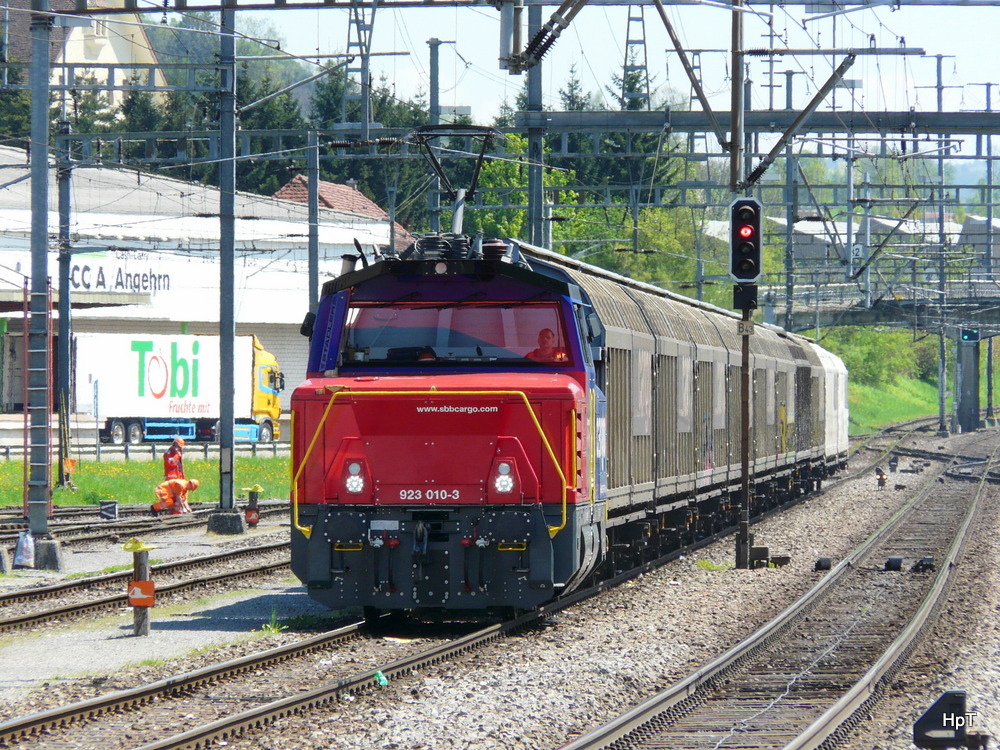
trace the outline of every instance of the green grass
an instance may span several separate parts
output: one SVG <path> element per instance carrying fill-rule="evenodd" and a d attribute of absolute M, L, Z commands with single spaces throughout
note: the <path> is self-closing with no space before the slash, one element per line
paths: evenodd
<path fill-rule="evenodd" d="M 72 481 L 78 486 L 75 492 L 57 486 L 52 494 L 56 505 L 98 504 L 101 500 L 114 500 L 122 504 L 152 504 L 154 500 L 154 488 L 163 481 L 162 461 L 97 462 L 80 460 Z M 234 466 L 236 495 L 244 494 L 242 488 L 260 484 L 264 489 L 260 498 L 288 498 L 289 489 L 289 457 L 250 457 L 236 456 Z M 219 489 L 219 460 L 192 459 L 185 459 L 185 473 L 187 477 L 200 480 L 200 488 L 189 496 L 190 501 L 217 502 Z M 22 503 L 23 465 L 21 461 L 0 462 L 0 506 L 18 505 Z"/>
<path fill-rule="evenodd" d="M 261 626 L 261 632 L 270 635 L 276 635 L 287 629 L 287 625 L 278 622 L 276 607 L 272 609 L 270 620 Z"/>
<path fill-rule="evenodd" d="M 876 388 L 850 383 L 848 396 L 850 417 L 850 434 L 867 433 L 886 425 L 938 414 L 938 394 L 936 386 L 922 381 L 901 379 L 896 383 L 888 386 Z M 946 408 L 951 409 L 950 398 Z"/>
<path fill-rule="evenodd" d="M 696 566 L 701 569 L 712 572 L 719 572 L 729 570 L 733 568 L 734 564 L 730 562 L 716 563 L 707 559 L 700 559 L 696 561 Z"/>

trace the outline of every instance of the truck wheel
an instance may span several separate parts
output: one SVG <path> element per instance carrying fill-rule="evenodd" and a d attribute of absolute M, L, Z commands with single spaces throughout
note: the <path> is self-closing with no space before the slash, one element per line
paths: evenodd
<path fill-rule="evenodd" d="M 260 428 L 258 434 L 258 443 L 269 443 L 273 442 L 273 425 L 269 422 L 265 422 L 260 425 Z"/>
<path fill-rule="evenodd" d="M 139 422 L 131 422 L 128 426 L 127 436 L 129 444 L 138 444 L 142 442 L 144 437 L 142 426 Z"/>
<path fill-rule="evenodd" d="M 125 441 L 125 428 L 123 423 L 119 420 L 114 420 L 111 425 L 110 431 L 111 437 L 111 443 L 117 445 L 122 445 Z"/>

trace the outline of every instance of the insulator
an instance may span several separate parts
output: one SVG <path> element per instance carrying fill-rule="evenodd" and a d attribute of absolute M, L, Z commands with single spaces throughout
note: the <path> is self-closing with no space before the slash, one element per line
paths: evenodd
<path fill-rule="evenodd" d="M 415 244 L 418 255 L 425 259 L 437 259 L 443 257 L 445 253 L 449 250 L 449 244 L 447 239 L 438 234 L 431 234 L 417 238 Z"/>
<path fill-rule="evenodd" d="M 449 246 L 449 248 L 445 256 L 448 259 L 462 259 L 469 256 L 470 244 L 470 240 L 467 235 L 459 234 L 450 234 L 445 236 Z"/>
<path fill-rule="evenodd" d="M 508 249 L 507 243 L 500 239 L 488 239 L 482 241 L 482 251 L 484 259 L 493 260 L 497 260 L 504 257 L 507 253 Z"/>

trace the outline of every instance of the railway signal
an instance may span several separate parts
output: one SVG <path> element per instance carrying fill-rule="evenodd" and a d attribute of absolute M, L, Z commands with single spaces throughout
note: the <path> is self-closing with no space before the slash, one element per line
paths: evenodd
<path fill-rule="evenodd" d="M 960 337 L 963 342 L 978 342 L 980 339 L 980 332 L 978 328 L 964 328 L 960 330 Z"/>
<path fill-rule="evenodd" d="M 740 401 L 741 486 L 739 516 L 736 538 L 736 569 L 748 569 L 751 565 L 751 538 L 749 533 L 750 507 L 749 422 L 750 381 L 749 344 L 752 327 L 752 312 L 757 306 L 757 281 L 761 274 L 762 238 L 762 204 L 754 198 L 737 198 L 730 204 L 730 274 L 736 283 L 734 287 L 734 309 L 742 310 L 742 319 L 739 325 L 741 340 Z"/>
<path fill-rule="evenodd" d="M 735 282 L 755 282 L 761 276 L 762 232 L 762 207 L 759 201 L 753 198 L 741 198 L 733 201 L 730 207 L 730 273 Z"/>

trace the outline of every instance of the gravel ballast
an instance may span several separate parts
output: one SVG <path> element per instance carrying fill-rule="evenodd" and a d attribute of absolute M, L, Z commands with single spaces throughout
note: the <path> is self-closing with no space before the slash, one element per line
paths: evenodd
<path fill-rule="evenodd" d="M 817 557 L 841 558 L 887 519 L 929 475 L 930 471 L 893 477 L 887 490 L 877 491 L 871 475 L 845 482 L 783 514 L 753 526 L 757 544 L 768 545 L 772 553 L 792 556 L 786 567 L 739 571 L 730 568 L 734 545 L 730 538 L 556 616 L 551 623 L 462 658 L 461 664 L 445 663 L 304 717 L 288 717 L 263 732 L 229 740 L 228 747 L 279 750 L 294 748 L 553 748 L 662 689 L 751 632 L 808 589 L 823 574 L 812 571 Z M 195 602 L 185 621 L 153 614 L 153 636 L 147 640 L 126 637 L 127 624 L 89 627 L 91 636 L 74 649 L 70 633 L 13 636 L 11 644 L 0 643 L 0 659 L 15 651 L 25 664 L 56 638 L 63 656 L 59 672 L 32 677 L 84 693 L 97 689 L 88 684 L 112 672 L 117 686 L 164 677 L 210 654 L 158 667 L 126 670 L 142 657 L 119 658 L 139 640 L 160 658 L 189 654 L 196 637 L 207 643 L 227 643 L 250 636 L 245 630 L 267 621 L 272 604 L 283 619 L 291 602 L 307 611 L 318 611 L 298 585 L 283 583 L 245 598 L 253 609 L 239 616 L 241 604 L 233 599 L 199 609 Z M 990 519 L 994 533 L 983 535 L 970 571 L 977 595 L 962 597 L 960 584 L 953 590 L 951 621 L 964 622 L 967 612 L 980 632 L 965 647 L 911 660 L 928 674 L 923 682 L 906 672 L 900 684 L 907 697 L 885 725 L 863 726 L 855 748 L 910 748 L 908 733 L 913 720 L 932 702 L 945 658 L 948 687 L 970 690 L 970 705 L 981 708 L 986 728 L 997 716 L 1000 595 L 997 576 L 1000 553 L 995 506 Z M 110 658 L 121 666 L 98 668 L 75 652 L 100 650 L 104 639 Z M 955 452 L 967 436 L 926 441 L 932 449 L 942 445 Z M 241 645 L 239 651 L 266 646 L 293 636 L 289 633 Z M 37 695 L 6 706 L 8 716 L 23 713 Z M 233 618 L 211 616 L 196 629 L 199 612 L 228 612 Z M 985 694 L 964 684 L 966 679 L 993 686 Z M 896 480 L 910 487 L 906 492 L 892 489 Z M 17 660 L 0 663 L 5 672 Z M 58 676 L 78 676 L 77 680 L 56 680 Z"/>

